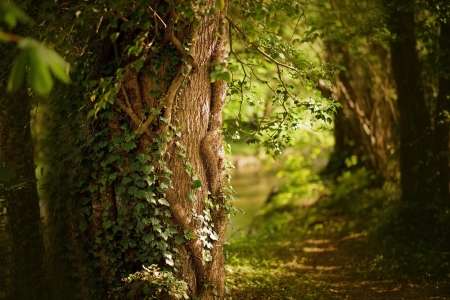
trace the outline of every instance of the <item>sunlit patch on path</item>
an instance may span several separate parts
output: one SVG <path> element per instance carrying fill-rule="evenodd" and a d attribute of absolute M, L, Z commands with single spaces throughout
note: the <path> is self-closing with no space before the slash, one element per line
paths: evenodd
<path fill-rule="evenodd" d="M 269 239 L 265 242 L 258 241 L 257 245 L 265 244 L 265 247 L 251 247 L 235 248 L 241 251 L 233 253 L 233 257 L 229 258 L 229 264 L 227 268 L 228 286 L 233 299 L 309 299 L 329 300 L 338 299 L 373 300 L 380 299 L 399 300 L 450 299 L 450 297 L 442 287 L 429 284 L 414 284 L 378 278 L 373 278 L 364 271 L 359 269 L 359 262 L 355 251 L 359 251 L 358 244 L 364 243 L 365 234 L 348 235 L 344 238 L 330 236 L 326 238 L 297 241 L 292 239 L 275 241 Z"/>

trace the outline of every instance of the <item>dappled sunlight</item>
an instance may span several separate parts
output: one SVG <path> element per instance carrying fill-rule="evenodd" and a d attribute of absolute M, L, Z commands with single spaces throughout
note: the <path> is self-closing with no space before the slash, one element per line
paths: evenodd
<path fill-rule="evenodd" d="M 336 249 L 337 248 L 331 247 L 324 248 L 312 247 L 304 247 L 303 250 L 305 252 L 320 252 L 335 251 Z"/>

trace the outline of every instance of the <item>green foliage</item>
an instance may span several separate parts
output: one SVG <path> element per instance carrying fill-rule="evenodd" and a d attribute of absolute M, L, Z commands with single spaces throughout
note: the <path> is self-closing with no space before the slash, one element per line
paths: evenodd
<path fill-rule="evenodd" d="M 15 27 L 19 21 L 26 23 L 32 23 L 32 20 L 21 10 L 12 3 L 5 0 L 0 0 L 0 21 L 5 23 L 11 28 Z M 0 41 L 4 40 L 8 41 L 9 39 L 7 35 L 0 29 Z"/>
<path fill-rule="evenodd" d="M 129 292 L 126 294 L 128 298 L 132 299 L 140 295 L 135 291 L 142 291 L 146 295 L 146 299 L 160 299 L 162 292 L 167 292 L 168 294 L 176 299 L 188 299 L 187 293 L 188 285 L 183 281 L 177 279 L 171 272 L 160 270 L 155 264 L 148 267 L 143 266 L 143 271 L 139 271 L 130 275 L 122 280 L 129 286 Z M 114 299 L 124 299 L 120 297 L 117 298 L 113 296 Z"/>
<path fill-rule="evenodd" d="M 28 72 L 28 81 L 33 90 L 39 95 L 48 95 L 53 87 L 53 80 L 51 74 L 61 81 L 67 84 L 70 83 L 70 79 L 68 75 L 69 64 L 54 51 L 43 47 L 40 43 L 33 39 L 29 38 L 22 38 L 17 45 L 21 51 L 17 57 L 12 69 L 8 83 L 8 91 L 15 92 L 20 88 L 23 82 L 26 70 L 26 62 L 28 62 L 29 69 Z"/>
<path fill-rule="evenodd" d="M 333 64 L 325 65 L 312 62 L 303 51 L 299 50 L 299 41 L 293 43 L 293 37 L 298 34 L 297 26 L 289 26 L 288 24 L 296 24 L 305 14 L 306 2 L 274 1 L 270 3 L 256 1 L 234 3 L 229 18 L 230 57 L 228 63 L 228 68 L 232 73 L 232 80 L 229 85 L 229 101 L 225 110 L 225 134 L 234 139 L 243 139 L 249 144 L 255 143 L 263 145 L 269 154 L 276 156 L 282 153 L 286 147 L 294 143 L 293 132 L 305 126 L 323 130 L 331 123 L 332 117 L 338 104 L 331 99 L 323 98 L 315 88 L 320 78 L 330 85 L 330 80 L 338 68 Z M 277 31 L 281 27 L 286 28 L 282 31 Z"/>
<path fill-rule="evenodd" d="M 19 36 L 13 35 L 3 32 L 0 27 L 0 41 L 12 42 L 16 42 L 20 52 L 17 57 L 13 65 L 9 78 L 7 86 L 7 90 L 11 92 L 16 92 L 23 84 L 27 67 L 28 65 L 28 81 L 33 90 L 39 95 L 45 96 L 49 94 L 53 86 L 53 81 L 51 73 L 58 79 L 66 84 L 70 83 L 70 79 L 68 75 L 69 65 L 61 56 L 54 51 L 45 47 L 40 43 L 34 39 L 27 37 L 24 38 Z M 12 28 L 16 26 L 18 21 L 31 23 L 31 19 L 22 11 L 11 3 L 2 0 L 0 3 L 0 21 L 4 21 Z"/>

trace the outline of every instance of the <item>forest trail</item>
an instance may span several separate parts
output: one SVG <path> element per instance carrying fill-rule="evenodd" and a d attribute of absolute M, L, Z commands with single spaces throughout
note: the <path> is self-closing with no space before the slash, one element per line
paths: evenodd
<path fill-rule="evenodd" d="M 438 299 L 450 299 L 450 289 L 448 284 L 443 284 L 427 282 L 419 283 L 404 282 L 380 278 L 376 278 L 360 266 L 360 260 L 368 246 L 363 235 L 358 234 L 341 238 L 332 235 L 325 238 L 318 238 L 299 241 L 291 240 L 279 241 L 274 244 L 268 244 L 268 249 L 259 249 L 257 255 L 250 261 L 253 271 L 245 268 L 234 270 L 228 269 L 228 277 L 236 289 L 232 293 L 232 299 L 282 299 L 331 300 L 336 299 L 373 300 L 377 299 L 388 300 L 415 300 Z M 248 251 L 245 255 L 252 254 Z"/>

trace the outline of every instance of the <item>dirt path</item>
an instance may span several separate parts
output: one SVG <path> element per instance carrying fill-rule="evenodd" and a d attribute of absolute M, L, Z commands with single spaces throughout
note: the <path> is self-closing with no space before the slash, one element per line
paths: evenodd
<path fill-rule="evenodd" d="M 303 264 L 292 264 L 287 263 L 286 266 L 294 269 L 303 270 L 304 274 L 309 276 L 332 292 L 344 299 L 403 299 L 407 300 L 420 299 L 450 299 L 450 294 L 446 293 L 445 287 L 434 284 L 433 285 L 424 283 L 420 285 L 404 282 L 399 282 L 388 280 L 370 278 L 358 269 L 359 264 L 356 252 L 352 253 L 349 243 L 353 245 L 357 244 L 358 235 L 351 238 L 337 239 L 317 239 L 305 241 L 302 251 L 304 258 Z"/>
<path fill-rule="evenodd" d="M 242 266 L 236 265 L 228 269 L 228 275 L 232 288 L 231 293 L 233 299 L 291 299 L 322 300 L 343 299 L 366 300 L 384 299 L 389 300 L 403 300 L 450 299 L 450 286 L 429 283 L 415 284 L 371 277 L 366 271 L 359 269 L 360 263 L 357 257 L 361 257 L 361 252 L 368 246 L 364 244 L 364 236 L 355 235 L 351 237 L 337 238 L 312 239 L 301 241 L 279 241 L 273 244 L 268 240 L 267 249 L 249 249 L 242 254 L 250 258 L 250 266 Z"/>

